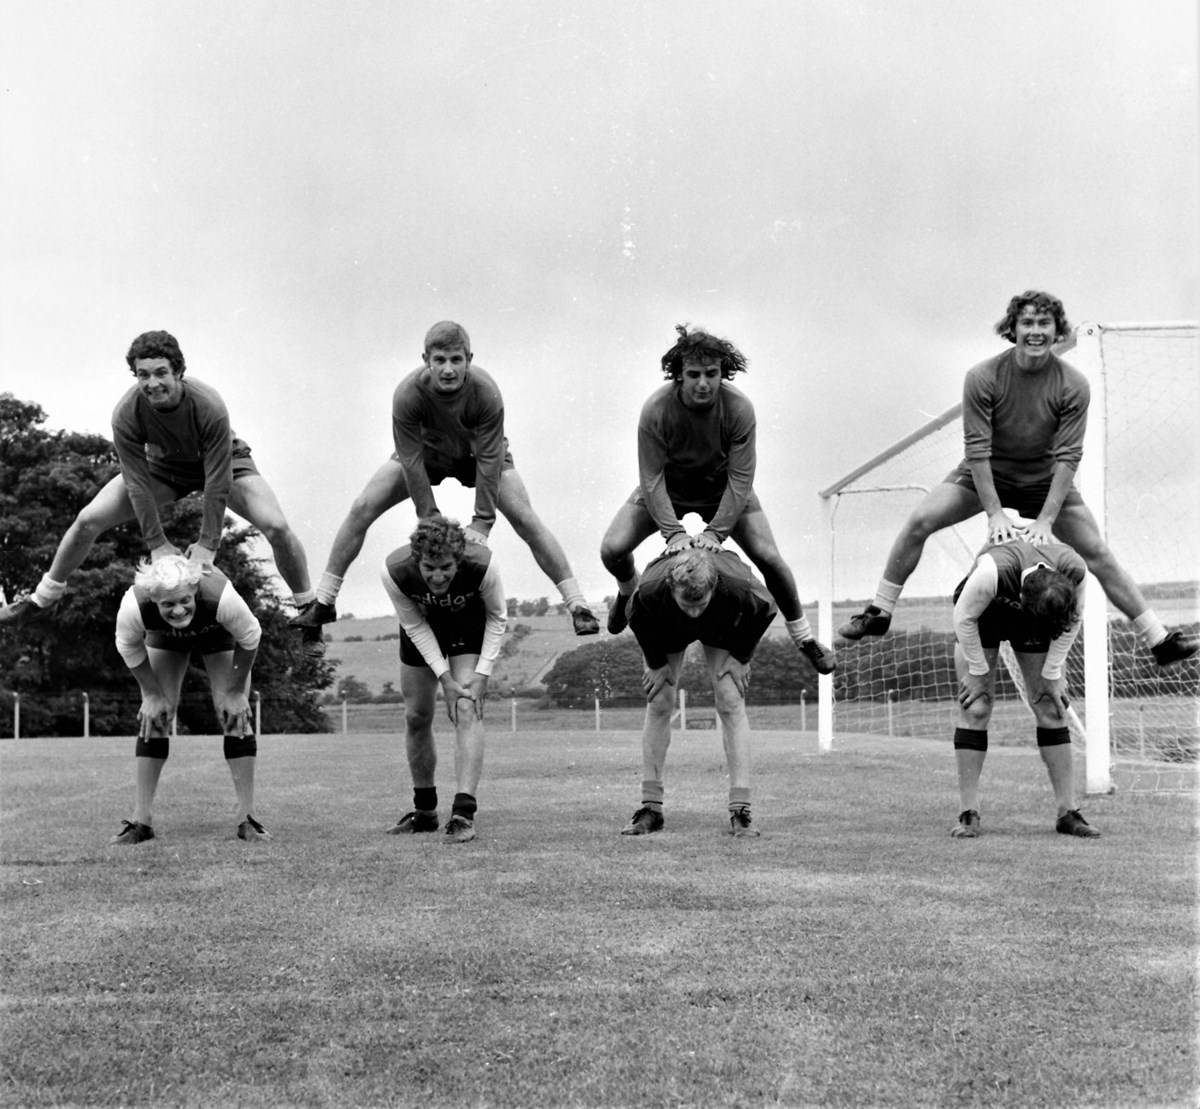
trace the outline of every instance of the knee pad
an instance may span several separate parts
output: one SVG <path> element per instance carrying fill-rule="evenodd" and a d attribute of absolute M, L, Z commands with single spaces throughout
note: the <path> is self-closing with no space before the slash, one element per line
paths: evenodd
<path fill-rule="evenodd" d="M 1047 747 L 1070 744 L 1070 736 L 1069 729 L 1065 727 L 1053 728 L 1045 728 L 1039 726 L 1036 730 L 1037 743 L 1038 747 Z"/>
<path fill-rule="evenodd" d="M 135 745 L 135 756 L 159 759 L 167 759 L 169 752 L 169 737 L 161 736 L 146 737 L 139 735 Z"/>
<path fill-rule="evenodd" d="M 224 757 L 228 760 L 247 757 L 255 757 L 257 753 L 257 741 L 255 736 L 252 734 L 246 737 L 224 736 Z"/>
<path fill-rule="evenodd" d="M 987 730 L 970 729 L 959 727 L 955 729 L 953 745 L 955 749 L 986 751 L 988 746 L 988 734 Z"/>

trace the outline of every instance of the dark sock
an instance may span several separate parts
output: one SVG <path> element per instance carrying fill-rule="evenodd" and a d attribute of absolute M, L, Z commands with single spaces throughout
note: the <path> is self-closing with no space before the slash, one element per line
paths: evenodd
<path fill-rule="evenodd" d="M 425 788 L 413 788 L 414 808 L 421 811 L 430 812 L 436 812 L 438 801 L 436 786 Z"/>
<path fill-rule="evenodd" d="M 465 793 L 455 793 L 452 808 L 452 815 L 457 815 L 473 821 L 477 808 L 476 798 L 472 795 Z"/>

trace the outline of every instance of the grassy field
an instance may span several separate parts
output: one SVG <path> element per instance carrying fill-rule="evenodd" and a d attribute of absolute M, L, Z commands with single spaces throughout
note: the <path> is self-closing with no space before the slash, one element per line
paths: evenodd
<path fill-rule="evenodd" d="M 676 741 L 667 768 L 667 830 L 637 840 L 616 834 L 638 802 L 639 746 L 637 732 L 496 732 L 490 737 L 476 842 L 447 847 L 434 836 L 388 838 L 381 830 L 410 806 L 401 745 L 393 736 L 270 737 L 261 743 L 258 814 L 276 838 L 256 846 L 233 839 L 232 793 L 217 737 L 175 740 L 156 806 L 157 840 L 128 850 L 104 846 L 132 805 L 132 740 L 0 741 L 0 869 L 3 991 L 0 1103 L 7 1106 L 672 1106 L 1183 1106 L 1196 1104 L 1196 828 L 1192 797 L 1113 795 L 1083 805 L 1104 838 L 1086 843 L 1055 835 L 1046 777 L 1033 750 L 996 749 L 985 770 L 984 837 L 972 842 L 948 838 L 957 809 L 952 756 L 943 741 L 842 737 L 838 753 L 819 756 L 812 735 L 768 731 L 755 735 L 755 841 L 725 835 L 725 772 L 716 734 L 700 730 Z M 448 750 L 439 777 L 444 801 L 452 791 Z"/>

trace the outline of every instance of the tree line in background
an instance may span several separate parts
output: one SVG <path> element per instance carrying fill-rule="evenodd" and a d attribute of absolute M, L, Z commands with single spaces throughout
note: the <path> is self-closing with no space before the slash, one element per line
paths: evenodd
<path fill-rule="evenodd" d="M 116 648 L 114 635 L 117 610 L 139 560 L 148 554 L 136 522 L 102 534 L 50 618 L 5 628 L 0 634 L 0 703 L 8 707 L 20 695 L 22 736 L 80 735 L 81 693 L 88 693 L 89 732 L 96 735 L 133 735 L 141 696 Z M 40 406 L 0 393 L 0 586 L 9 602 L 33 591 L 77 513 L 120 468 L 112 442 L 99 435 L 44 429 L 46 415 Z M 297 634 L 287 627 L 288 614 L 254 549 L 255 531 L 227 523 L 217 563 L 262 622 L 263 637 L 254 667 L 252 688 L 271 706 L 272 732 L 317 732 L 330 730 L 327 718 L 319 706 L 319 695 L 334 679 L 330 664 L 303 655 Z M 203 667 L 192 663 L 177 718 L 180 732 L 212 734 L 217 727 Z M 199 534 L 200 498 L 195 494 L 161 510 L 167 537 L 182 550 Z"/>
<path fill-rule="evenodd" d="M 835 700 L 951 701 L 957 697 L 958 683 L 954 665 L 955 633 L 921 630 L 862 640 L 857 646 L 840 650 L 833 682 Z M 632 635 L 588 645 L 560 655 L 544 679 L 549 696 L 558 707 L 587 707 L 595 701 L 625 701 L 641 697 L 642 656 Z M 1111 695 L 1122 699 L 1200 695 L 1200 658 L 1165 669 L 1158 666 L 1127 625 L 1115 625 L 1109 630 L 1112 638 Z M 817 700 L 817 675 L 808 660 L 799 654 L 788 638 L 774 637 L 761 641 L 753 657 L 750 699 L 762 703 L 798 704 L 802 698 Z M 712 704 L 712 694 L 702 652 L 694 646 L 686 656 L 680 683 L 693 703 Z M 1085 693 L 1082 642 L 1076 641 L 1067 660 L 1069 686 L 1078 697 Z M 1003 666 L 998 674 L 998 695 L 1003 698 L 1016 697 L 1017 691 Z M 1197 626 L 1192 624 L 1188 634 L 1196 634 Z"/>

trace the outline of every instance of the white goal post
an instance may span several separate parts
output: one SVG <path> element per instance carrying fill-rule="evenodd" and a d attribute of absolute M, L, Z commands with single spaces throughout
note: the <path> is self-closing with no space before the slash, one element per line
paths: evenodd
<path fill-rule="evenodd" d="M 1200 408 L 1200 361 L 1195 322 L 1083 324 L 1057 350 L 1088 377 L 1092 392 L 1086 443 L 1076 483 L 1119 561 L 1130 572 L 1168 628 L 1182 626 L 1194 635 L 1200 612 L 1200 486 L 1196 426 Z M 1089 576 L 1083 631 L 1067 665 L 1072 687 L 1085 690 L 1081 708 L 1087 736 L 1072 728 L 1077 751 L 1086 758 L 1086 792 L 1112 791 L 1119 765 L 1122 788 L 1181 789 L 1195 786 L 1200 735 L 1197 663 L 1158 669 L 1144 646 L 1135 643 L 1127 620 L 1110 606 L 1098 582 Z M 818 738 L 821 751 L 832 750 L 835 733 L 903 730 L 901 734 L 947 737 L 953 730 L 952 674 L 946 672 L 947 637 L 952 638 L 950 594 L 987 536 L 983 515 L 931 537 L 900 601 L 888 637 L 839 646 L 839 672 L 819 680 Z M 912 507 L 962 459 L 961 404 L 955 405 L 821 491 L 824 553 L 818 599 L 819 626 L 828 634 L 872 598 L 892 541 Z M 1029 732 L 1029 713 L 1020 706 L 1018 684 L 1002 680 L 990 732 Z"/>

